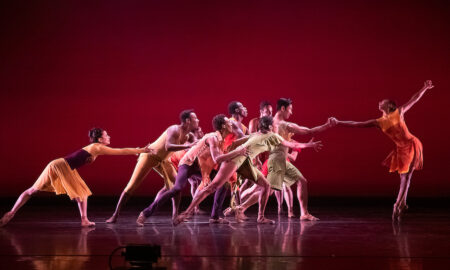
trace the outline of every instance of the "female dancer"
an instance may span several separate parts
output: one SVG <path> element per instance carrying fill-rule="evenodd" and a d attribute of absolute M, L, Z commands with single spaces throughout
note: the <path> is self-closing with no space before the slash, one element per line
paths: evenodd
<path fill-rule="evenodd" d="M 92 193 L 78 173 L 76 169 L 88 163 L 92 163 L 99 155 L 130 155 L 143 153 L 151 151 L 148 147 L 144 148 L 111 148 L 106 145 L 110 145 L 110 137 L 105 130 L 98 128 L 94 128 L 89 131 L 90 144 L 79 150 L 65 157 L 51 161 L 46 167 L 32 187 L 26 190 L 20 195 L 12 209 L 4 215 L 0 221 L 0 227 L 6 225 L 14 216 L 21 207 L 34 195 L 40 191 L 53 192 L 57 194 L 67 194 L 70 198 L 77 201 L 81 217 L 81 227 L 94 226 L 95 222 L 90 222 L 87 217 L 87 199 Z"/>
<path fill-rule="evenodd" d="M 385 99 L 379 103 L 379 110 L 384 114 L 380 118 L 362 122 L 348 121 L 340 121 L 335 118 L 331 121 L 335 121 L 338 126 L 351 127 L 379 127 L 397 146 L 382 163 L 390 168 L 390 172 L 398 172 L 400 176 L 400 186 L 398 196 L 393 208 L 392 220 L 398 219 L 403 211 L 408 208 L 406 202 L 407 195 L 413 171 L 422 169 L 423 165 L 423 160 L 422 145 L 419 139 L 412 135 L 409 131 L 404 120 L 404 115 L 424 94 L 427 90 L 434 87 L 431 81 L 427 80 L 421 90 L 417 93 L 404 105 L 397 107 L 394 101 Z"/>

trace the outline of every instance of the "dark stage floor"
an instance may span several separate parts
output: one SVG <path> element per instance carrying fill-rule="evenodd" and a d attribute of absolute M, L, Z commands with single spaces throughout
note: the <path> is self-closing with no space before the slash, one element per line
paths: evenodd
<path fill-rule="evenodd" d="M 243 224 L 232 223 L 228 225 L 209 225 L 207 215 L 196 216 L 191 222 L 172 227 L 168 209 L 148 221 L 144 228 L 135 227 L 135 220 L 142 205 L 138 203 L 127 207 L 117 225 L 108 225 L 103 222 L 111 213 L 114 204 L 102 204 L 91 202 L 89 209 L 90 219 L 98 223 L 95 228 L 80 229 L 75 204 L 59 203 L 60 199 L 52 200 L 56 205 L 30 202 L 8 226 L 0 229 L 0 241 L 1 269 L 109 269 L 108 262 L 109 255 L 116 247 L 132 243 L 139 244 L 156 244 L 161 246 L 162 256 L 156 266 L 171 269 L 373 269 L 450 269 L 450 215 L 446 206 L 435 207 L 431 204 L 410 203 L 410 210 L 398 225 L 390 221 L 390 202 L 364 204 L 357 207 L 352 204 L 340 204 L 332 200 L 317 206 L 311 205 L 311 211 L 322 220 L 315 222 L 300 222 L 297 218 L 289 219 L 283 215 L 279 219 L 274 211 L 276 207 L 272 202 L 268 209 L 268 217 L 277 219 L 277 225 L 256 225 L 256 209 L 248 213 L 252 220 Z M 126 269 L 120 251 L 111 259 L 114 269 Z M 1 210 L 6 210 L 10 201 L 2 204 Z"/>

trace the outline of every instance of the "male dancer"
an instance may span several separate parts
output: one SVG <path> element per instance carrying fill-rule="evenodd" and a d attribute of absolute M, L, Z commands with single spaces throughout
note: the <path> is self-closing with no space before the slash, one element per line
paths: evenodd
<path fill-rule="evenodd" d="M 259 119 L 265 116 L 272 116 L 273 111 L 271 103 L 269 101 L 263 100 L 265 101 L 261 101 L 259 107 L 260 112 L 260 116 L 252 119 L 249 122 L 249 133 L 254 133 L 258 131 L 258 127 Z"/>
<path fill-rule="evenodd" d="M 163 205 L 168 199 L 172 198 L 180 193 L 187 183 L 188 179 L 192 176 L 201 172 L 203 178 L 208 178 L 213 168 L 214 167 L 222 162 L 247 153 L 247 149 L 242 147 L 236 149 L 225 154 L 223 154 L 220 147 L 223 142 L 223 138 L 227 136 L 233 132 L 231 123 L 225 115 L 222 114 L 214 116 L 213 120 L 213 127 L 216 131 L 207 134 L 201 139 L 191 148 L 187 152 L 180 161 L 179 168 L 174 187 L 171 189 L 162 193 L 152 204 L 141 212 L 136 222 L 137 222 L 138 226 L 143 226 L 146 219 L 155 213 L 159 206 Z M 227 221 L 218 217 L 212 217 L 210 223 L 227 223 Z M 208 180 L 202 180 L 209 182 Z"/>
<path fill-rule="evenodd" d="M 178 125 L 173 125 L 166 129 L 158 139 L 149 146 L 153 153 L 144 154 L 140 154 L 133 173 L 127 185 L 123 191 L 117 204 L 116 209 L 112 216 L 105 222 L 110 223 L 114 223 L 116 222 L 122 207 L 140 184 L 141 184 L 152 168 L 164 178 L 164 186 L 158 193 L 156 197 L 159 197 L 162 192 L 172 188 L 176 175 L 176 171 L 169 159 L 172 153 L 173 152 L 189 148 L 196 143 L 186 143 L 191 132 L 198 128 L 199 121 L 193 110 L 185 110 L 180 113 L 180 119 L 181 123 Z M 177 214 L 179 198 L 178 201 L 173 200 L 173 216 Z"/>
<path fill-rule="evenodd" d="M 200 172 L 198 172 L 198 173 L 191 176 L 188 180 L 190 184 L 190 189 L 192 198 L 193 198 L 197 189 L 202 181 L 202 176 Z M 180 161 L 190 148 L 178 151 L 177 151 L 172 154 L 170 158 L 170 160 L 178 173 L 179 163 Z M 188 142 L 192 143 L 197 141 L 201 139 L 204 135 L 204 134 L 200 126 L 197 129 L 192 132 L 193 136 L 190 136 Z M 203 212 L 204 212 L 197 207 L 194 212 L 195 214 L 199 214 Z"/>
<path fill-rule="evenodd" d="M 269 101 L 262 101 L 259 106 L 260 116 L 252 119 L 249 122 L 249 128 L 248 130 L 250 134 L 258 131 L 258 127 L 259 119 L 265 116 L 272 116 L 272 106 Z M 243 199 L 241 196 L 244 192 L 254 184 L 254 182 L 250 180 L 246 179 L 239 189 L 239 200 Z M 261 170 L 262 164 L 268 157 L 265 153 L 261 153 L 255 160 L 257 164 L 258 169 Z M 234 211 L 235 205 L 230 203 L 230 207 L 223 211 L 225 217 L 226 216 L 231 215 Z M 232 103 L 229 104 L 232 105 Z M 278 196 L 277 199 L 278 201 Z"/>
<path fill-rule="evenodd" d="M 224 153 L 230 151 L 230 146 L 238 139 L 248 134 L 248 129 L 242 122 L 244 118 L 248 116 L 247 108 L 243 106 L 241 102 L 237 101 L 229 102 L 228 109 L 230 116 L 231 114 L 230 120 L 234 127 L 236 132 L 228 135 L 224 140 L 223 149 Z M 238 181 L 237 174 L 233 174 L 230 178 L 229 182 L 231 189 L 231 195 L 230 208 L 234 209 L 235 205 L 240 203 L 240 192 L 239 187 L 240 185 Z M 224 196 L 222 193 L 226 192 L 226 186 L 224 186 L 218 190 L 219 196 Z"/>
<path fill-rule="evenodd" d="M 299 201 L 301 211 L 300 216 L 300 220 L 319 220 L 308 212 L 308 202 L 307 181 L 296 167 L 287 160 L 286 161 L 288 148 L 281 145 L 270 152 L 268 163 L 268 172 L 267 179 L 270 183 L 272 188 L 278 190 L 282 190 L 283 184 L 288 187 L 297 182 L 297 197 Z M 335 125 L 330 119 L 323 125 L 312 128 L 303 127 L 291 122 L 286 121 L 292 114 L 293 105 L 291 100 L 286 98 L 280 98 L 277 103 L 277 112 L 275 115 L 273 123 L 274 131 L 286 140 L 291 140 L 292 135 L 296 134 L 303 135 L 311 135 L 319 133 Z M 248 198 L 246 202 L 247 207 L 241 207 L 239 211 L 244 212 L 248 207 L 257 201 L 254 195 Z M 252 190 L 248 190 L 248 192 L 253 192 Z"/>
<path fill-rule="evenodd" d="M 259 209 L 257 222 L 263 224 L 274 224 L 274 221 L 264 217 L 265 208 L 270 191 L 270 186 L 265 177 L 253 165 L 251 161 L 259 154 L 266 151 L 269 151 L 275 147 L 282 145 L 291 148 L 299 148 L 312 147 L 317 148 L 321 146 L 321 142 L 310 142 L 305 144 L 288 142 L 276 133 L 271 132 L 272 128 L 272 117 L 264 117 L 260 119 L 260 131 L 235 141 L 235 145 L 242 144 L 242 147 L 248 147 L 248 156 L 243 155 L 236 157 L 229 161 L 223 162 L 216 176 L 211 183 L 205 188 L 197 193 L 187 210 L 176 217 L 173 221 L 175 225 L 183 222 L 188 215 L 192 212 L 194 208 L 210 194 L 223 185 L 229 179 L 231 175 L 237 171 L 246 178 L 254 180 L 259 187 L 258 193 L 259 197 Z M 236 211 L 236 219 L 240 221 L 239 211 Z"/>

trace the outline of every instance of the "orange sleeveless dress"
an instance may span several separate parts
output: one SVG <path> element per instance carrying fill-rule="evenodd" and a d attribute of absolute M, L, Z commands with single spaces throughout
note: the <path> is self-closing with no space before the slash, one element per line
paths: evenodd
<path fill-rule="evenodd" d="M 382 131 L 395 143 L 396 147 L 383 162 L 382 164 L 390 168 L 389 172 L 394 172 L 396 171 L 400 174 L 406 173 L 410 171 L 410 169 L 419 170 L 423 168 L 423 149 L 422 144 L 419 139 L 412 135 L 409 131 L 403 118 L 400 114 L 398 109 L 389 114 L 377 119 L 377 122 Z"/>

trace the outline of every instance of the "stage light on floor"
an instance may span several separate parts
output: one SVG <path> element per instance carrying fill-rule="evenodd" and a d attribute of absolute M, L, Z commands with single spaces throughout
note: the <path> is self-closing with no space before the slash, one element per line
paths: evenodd
<path fill-rule="evenodd" d="M 152 264 L 157 262 L 161 255 L 161 247 L 157 245 L 141 244 L 128 244 L 130 245 L 122 246 L 118 247 L 111 253 L 109 263 L 110 269 L 114 269 L 112 266 L 111 261 L 112 257 L 116 251 L 120 249 L 125 249 L 120 255 L 125 257 L 125 261 L 129 263 L 132 267 L 127 269 L 152 269 Z"/>

